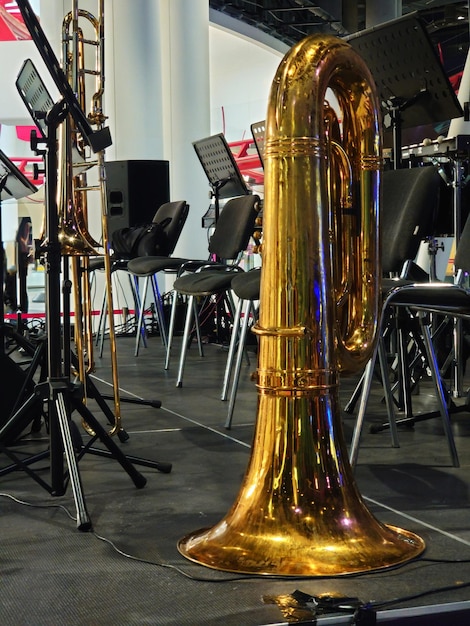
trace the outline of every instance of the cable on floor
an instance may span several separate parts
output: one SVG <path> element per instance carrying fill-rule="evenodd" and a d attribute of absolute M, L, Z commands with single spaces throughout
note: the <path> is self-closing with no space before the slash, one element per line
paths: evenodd
<path fill-rule="evenodd" d="M 351 625 L 358 625 L 372 623 L 367 621 L 377 610 L 439 593 L 454 591 L 470 587 L 470 581 L 463 581 L 453 584 L 429 589 L 420 592 L 383 601 L 369 602 L 360 602 L 355 598 L 342 598 L 339 606 L 337 598 L 333 598 L 334 602 L 330 601 L 327 596 L 312 596 L 299 591 L 294 593 L 303 597 L 305 603 L 312 603 L 317 606 L 322 613 L 351 610 Z M 97 539 L 109 545 L 118 554 L 128 559 L 145 564 L 173 570 L 184 577 L 197 582 L 220 583 L 249 580 L 260 580 L 259 575 L 249 575 L 231 576 L 224 578 L 209 578 L 192 575 L 177 566 L 163 562 L 146 559 L 124 552 L 111 540 L 91 530 L 90 533 Z M 345 575 L 340 578 L 356 578 L 384 573 L 389 574 L 391 570 L 397 570 L 411 564 L 460 564 L 469 563 L 470 559 L 460 559 L 454 560 L 419 557 L 411 561 L 393 566 L 381 572 L 376 571 Z M 0 497 L 7 498 L 21 505 L 33 508 L 57 508 L 64 512 L 71 520 L 76 521 L 76 517 L 62 504 L 39 504 L 26 501 L 6 492 L 0 492 Z M 302 580 L 312 580 L 312 576 L 299 576 L 291 577 L 271 575 L 265 575 L 262 580 L 283 580 L 287 581 Z M 316 580 L 335 579 L 335 576 L 314 577 Z"/>

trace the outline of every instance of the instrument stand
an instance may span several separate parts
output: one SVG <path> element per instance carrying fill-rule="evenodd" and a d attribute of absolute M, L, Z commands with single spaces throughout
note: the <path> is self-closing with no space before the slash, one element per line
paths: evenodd
<path fill-rule="evenodd" d="M 71 410 L 75 409 L 79 412 L 107 448 L 111 457 L 118 461 L 132 479 L 136 487 L 142 488 L 147 481 L 135 468 L 84 404 L 82 389 L 70 383 L 71 353 L 66 344 L 62 350 L 61 341 L 70 342 L 70 335 L 65 332 L 69 319 L 64 322 L 64 335 L 61 334 L 61 310 L 60 305 L 61 283 L 61 246 L 59 238 L 57 196 L 58 182 L 57 130 L 68 114 L 72 117 L 81 137 L 94 153 L 100 153 L 112 143 L 109 128 L 103 127 L 98 130 L 93 130 L 73 91 L 71 86 L 56 57 L 28 0 L 17 0 L 17 4 L 29 32 L 62 98 L 50 108 L 47 90 L 31 62 L 25 72 L 30 78 L 22 87 L 17 83 L 21 97 L 45 138 L 46 148 L 46 251 L 45 255 L 47 331 L 48 343 L 48 380 L 42 387 L 47 391 L 50 449 L 51 493 L 59 495 L 65 492 L 63 460 L 65 452 L 77 510 L 77 523 L 80 530 L 88 530 L 91 524 L 86 511 L 72 438 Z M 172 465 L 141 461 L 161 471 L 169 472 Z M 64 299 L 64 318 L 69 305 Z"/>
<path fill-rule="evenodd" d="M 51 494 L 58 496 L 65 494 L 67 482 L 71 483 L 77 514 L 77 529 L 84 531 L 91 530 L 91 522 L 87 511 L 78 468 L 78 458 L 76 454 L 77 438 L 72 436 L 74 426 L 71 417 L 71 412 L 76 409 L 108 450 L 107 455 L 117 460 L 133 481 L 136 487 L 141 488 L 146 484 L 146 478 L 138 472 L 83 402 L 82 386 L 70 383 L 70 352 L 66 349 L 68 340 L 61 328 L 61 245 L 58 237 L 57 182 L 57 129 L 70 111 L 65 100 L 59 100 L 46 115 L 48 130 L 46 142 L 46 179 L 47 183 L 46 206 L 46 233 L 45 262 L 47 341 L 47 381 L 36 386 L 34 394 L 9 421 L 3 430 L 7 431 L 13 427 L 16 419 L 24 418 L 24 413 L 39 398 L 48 404 L 49 450 L 24 461 L 0 442 L 0 448 L 14 463 L 13 467 L 6 468 L 3 473 L 16 469 L 22 469 Z M 50 458 L 50 485 L 30 469 L 29 465 L 46 456 Z M 148 462 L 144 463 L 166 472 L 171 471 L 171 465 Z M 68 467 L 68 482 L 64 473 L 64 456 Z M 86 447 L 79 445 L 83 452 Z"/>
<path fill-rule="evenodd" d="M 69 474 L 72 482 L 77 512 L 77 527 L 82 530 L 89 530 L 91 526 L 84 501 L 75 458 L 73 451 L 64 400 L 62 386 L 65 382 L 57 376 L 54 381 L 50 382 L 49 408 L 50 436 L 51 478 L 50 492 L 59 495 L 64 494 L 63 469 L 63 452 L 65 454 L 69 468 Z M 9 189 L 10 181 L 20 187 L 21 193 L 13 197 L 21 198 L 37 189 L 21 174 L 19 176 L 17 170 L 3 154 L 0 155 L 4 172 L 2 179 L 2 192 Z M 3 306 L 3 242 L 2 244 L 2 264 L 1 268 L 2 272 L 1 333 L 1 342 L 2 358 L 6 358 L 5 351 L 5 336 Z M 22 463 L 0 442 L 0 450 L 6 453 L 20 468 Z M 58 445 L 58 434 L 62 436 L 62 445 Z M 11 429 L 11 419 L 6 426 Z M 54 151 L 56 137 L 54 133 Z M 52 361 L 50 353 L 48 361 Z M 51 266 L 55 265 L 52 259 Z M 29 467 L 27 472 L 31 474 Z"/>
<path fill-rule="evenodd" d="M 236 162 L 223 134 L 221 133 L 192 143 L 209 182 L 214 200 L 215 208 L 215 214 L 214 223 L 217 224 L 220 210 L 220 199 L 246 195 L 250 193 L 241 174 Z"/>
<path fill-rule="evenodd" d="M 208 224 L 211 229 L 217 225 L 220 212 L 220 200 L 249 194 L 250 192 L 243 178 L 230 148 L 222 132 L 192 143 L 211 188 L 211 194 L 214 199 L 214 220 Z M 227 340 L 223 335 L 222 328 L 227 328 L 229 322 L 226 318 L 226 314 L 223 300 L 217 297 L 217 301 L 213 304 L 214 322 L 218 342 L 222 344 Z M 219 262 L 220 259 L 213 259 Z"/>

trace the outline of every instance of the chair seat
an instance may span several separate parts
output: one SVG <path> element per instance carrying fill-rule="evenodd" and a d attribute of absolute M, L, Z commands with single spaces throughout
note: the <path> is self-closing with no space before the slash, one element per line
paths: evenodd
<path fill-rule="evenodd" d="M 201 296 L 208 296 L 229 289 L 234 275 L 234 270 L 227 271 L 223 270 L 216 271 L 210 270 L 198 273 L 194 273 L 182 276 L 175 281 L 174 286 L 175 291 L 184 295 Z"/>
<path fill-rule="evenodd" d="M 240 298 L 244 300 L 259 300 L 260 286 L 260 278 L 261 272 L 258 270 L 252 270 L 252 271 L 240 273 L 232 279 L 231 286 L 235 294 Z"/>
<path fill-rule="evenodd" d="M 395 306 L 407 306 L 415 310 L 422 310 L 455 316 L 466 316 L 470 315 L 470 292 L 460 286 L 449 283 L 429 283 L 425 284 L 414 284 L 401 287 L 395 292 L 391 292 L 386 303 Z"/>
<path fill-rule="evenodd" d="M 98 256 L 94 257 L 90 257 L 89 262 L 89 272 L 95 271 L 104 270 L 104 256 Z M 120 269 L 126 270 L 127 268 L 128 260 L 111 257 L 111 269 L 112 271 Z"/>
<path fill-rule="evenodd" d="M 382 295 L 386 296 L 393 290 L 400 287 L 411 285 L 415 285 L 416 281 L 408 279 L 396 278 L 383 278 L 381 282 L 381 287 Z"/>
<path fill-rule="evenodd" d="M 133 259 L 128 262 L 127 269 L 133 274 L 140 277 L 150 276 L 160 271 L 175 269 L 177 269 L 188 260 L 183 258 L 156 256 L 144 256 Z"/>

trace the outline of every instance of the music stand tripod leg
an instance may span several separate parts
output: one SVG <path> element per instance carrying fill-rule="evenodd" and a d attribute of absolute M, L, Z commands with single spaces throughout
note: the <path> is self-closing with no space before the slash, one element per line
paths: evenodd
<path fill-rule="evenodd" d="M 137 488 L 141 488 L 145 486 L 147 480 L 134 466 L 127 455 L 126 456 L 93 414 L 80 399 L 72 399 L 74 407 L 95 434 L 94 440 L 98 437 L 107 448 L 108 452 L 90 448 L 89 445 L 82 446 L 82 454 L 88 452 L 103 456 L 111 457 L 115 459 L 127 473 Z M 154 461 L 151 466 L 160 469 L 159 464 Z M 171 469 L 171 464 L 169 468 L 168 473 Z"/>
<path fill-rule="evenodd" d="M 49 404 L 51 430 L 54 423 L 59 426 L 63 449 L 67 464 L 77 515 L 77 528 L 82 531 L 89 531 L 92 527 L 90 518 L 87 511 L 79 472 L 70 430 L 69 411 L 66 405 L 65 393 L 68 393 L 68 386 L 66 382 L 50 382 L 51 396 Z M 63 479 L 62 460 L 54 459 L 53 454 L 54 447 L 51 445 L 51 460 L 52 482 L 53 490 L 56 485 L 63 491 Z M 54 479 L 55 471 L 60 471 L 61 476 L 58 481 Z M 62 495 L 62 493 L 57 493 L 53 492 L 53 495 Z"/>

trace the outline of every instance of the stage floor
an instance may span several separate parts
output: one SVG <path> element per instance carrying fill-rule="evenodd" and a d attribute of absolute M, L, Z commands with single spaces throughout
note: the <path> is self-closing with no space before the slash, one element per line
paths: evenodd
<path fill-rule="evenodd" d="M 126 472 L 113 460 L 86 453 L 79 463 L 83 492 L 93 532 L 81 532 L 76 528 L 74 499 L 70 485 L 64 496 L 54 498 L 22 471 L 0 476 L 0 512 L 1 622 L 7 625 L 95 625 L 254 626 L 293 623 L 315 623 L 311 602 L 289 610 L 295 590 L 316 598 L 326 594 L 379 604 L 378 624 L 468 624 L 470 609 L 470 412 L 459 412 L 451 419 L 461 466 L 453 467 L 439 418 L 416 423 L 414 429 L 399 429 L 400 448 L 392 448 L 389 431 L 372 434 L 365 427 L 356 472 L 357 485 L 371 511 L 382 521 L 415 532 L 423 538 L 427 547 L 422 557 L 401 567 L 356 576 L 321 578 L 286 578 L 252 577 L 227 573 L 194 564 L 179 554 L 176 543 L 189 532 L 218 523 L 234 502 L 247 464 L 256 413 L 257 392 L 249 374 L 255 369 L 255 355 L 250 365 L 244 363 L 232 430 L 223 428 L 228 403 L 219 401 L 226 350 L 215 344 L 207 345 L 204 358 L 200 358 L 195 347 L 190 350 L 182 388 L 175 388 L 176 352 L 169 372 L 163 370 L 164 354 L 159 337 L 151 337 L 147 348 L 134 358 L 134 338 L 118 337 L 119 380 L 123 398 L 160 400 L 161 408 L 122 402 L 122 424 L 130 439 L 123 444 L 114 439 L 127 455 L 173 464 L 170 474 L 137 464 L 148 483 L 141 489 L 136 488 Z M 98 358 L 92 379 L 103 394 L 112 392 L 107 344 L 103 358 Z M 437 408 L 430 384 L 425 381 L 413 399 L 416 413 Z M 11 448 L 20 454 L 44 449 L 48 443 L 43 430 Z M 385 411 L 377 384 L 368 407 L 368 422 L 381 422 Z M 365 621 L 353 622 L 350 610 L 333 616 L 319 615 L 317 624 L 373 623 Z M 355 383 L 355 378 L 342 380 L 341 399 L 345 404 Z M 345 437 L 349 441 L 355 417 L 344 414 Z M 34 466 L 46 480 L 50 477 L 47 458 Z M 90 410 L 102 420 L 94 401 L 89 402 Z M 74 413 L 85 443 L 88 438 Z M 464 406 L 465 397 L 454 401 Z M 2 467 L 8 462 L 1 454 Z"/>

